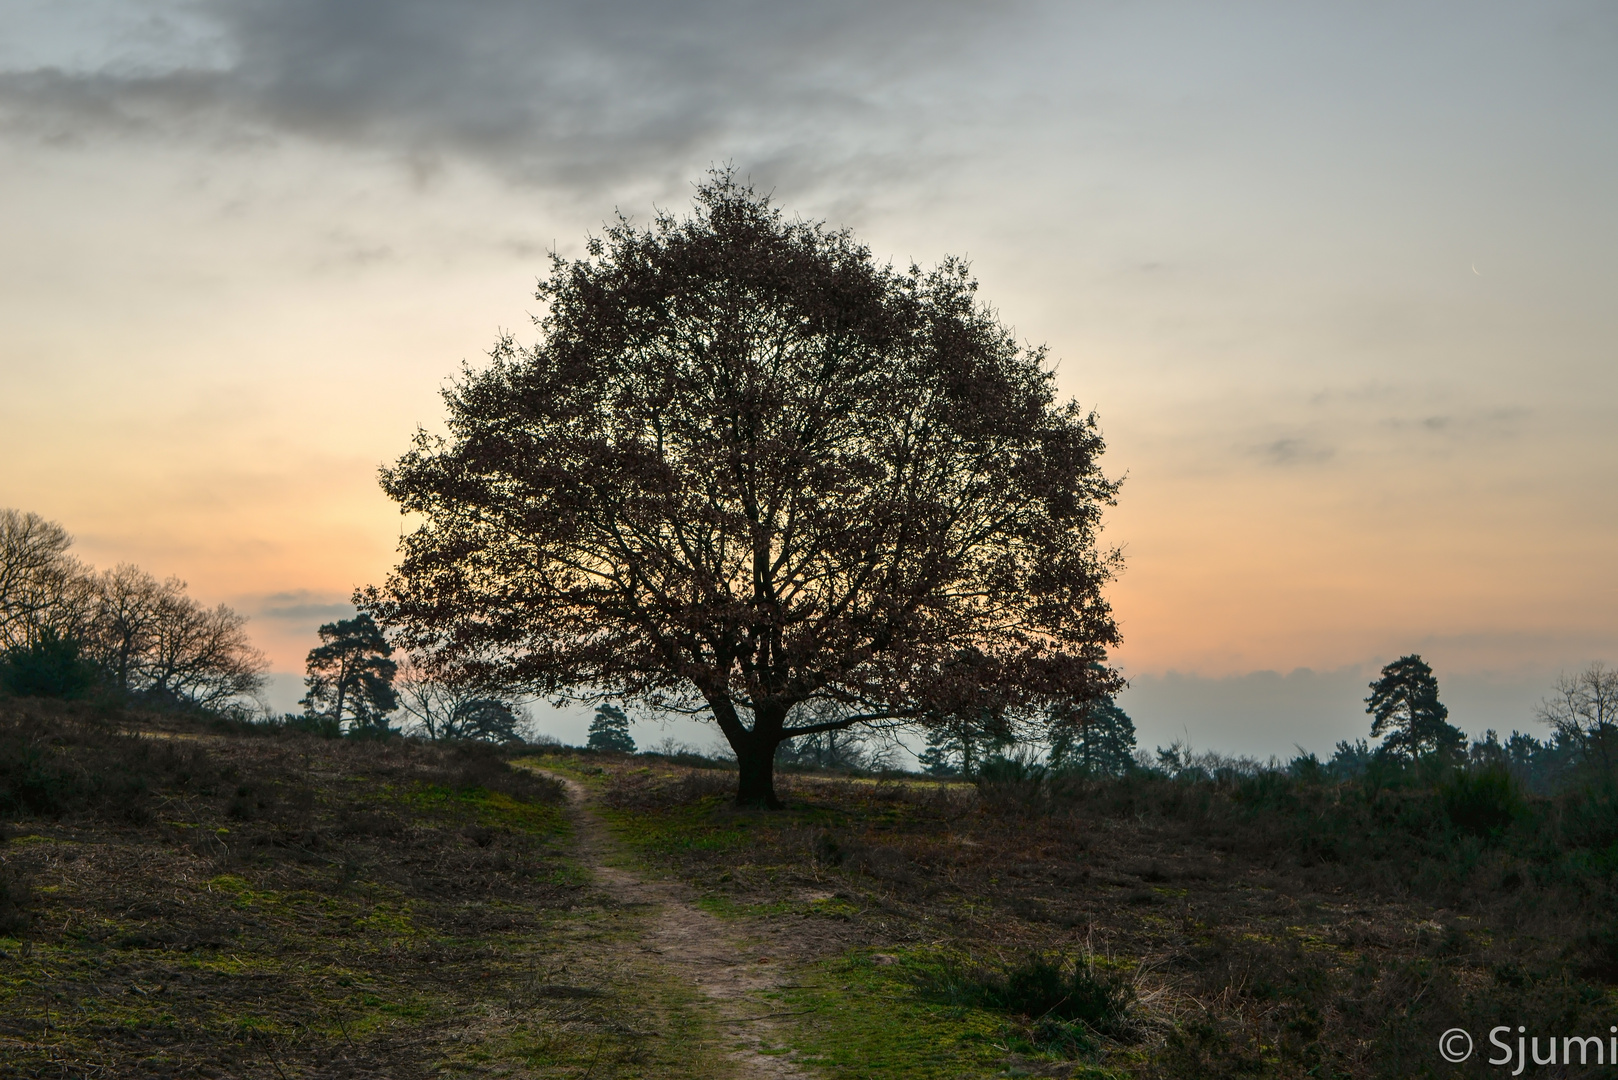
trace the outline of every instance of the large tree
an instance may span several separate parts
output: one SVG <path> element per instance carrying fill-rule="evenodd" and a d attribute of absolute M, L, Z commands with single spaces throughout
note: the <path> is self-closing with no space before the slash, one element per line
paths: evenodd
<path fill-rule="evenodd" d="M 978 298 L 966 265 L 951 258 L 932 271 L 882 266 L 846 232 L 790 218 L 728 173 L 700 185 L 692 216 L 659 215 L 648 229 L 620 218 L 575 262 L 556 258 L 537 295 L 547 306 L 534 346 L 500 339 L 486 368 L 468 369 L 446 392 L 448 437 L 418 431 L 413 449 L 382 475 L 384 490 L 424 523 L 403 541 L 401 562 L 384 586 L 357 599 L 409 645 L 499 668 L 490 677 L 561 698 L 614 697 L 711 715 L 740 760 L 739 802 L 774 806 L 773 757 L 782 740 L 868 722 L 946 723 L 951 716 L 1024 709 L 1112 692 L 1120 681 L 1103 663 L 1118 634 L 1102 591 L 1118 555 L 1097 548 L 1101 514 L 1117 488 L 1098 468 L 1103 445 L 1093 414 L 1057 399 L 1043 349 L 1025 348 Z"/>

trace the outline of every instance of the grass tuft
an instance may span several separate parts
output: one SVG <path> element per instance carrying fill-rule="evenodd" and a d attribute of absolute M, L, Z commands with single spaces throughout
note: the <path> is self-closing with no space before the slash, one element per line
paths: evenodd
<path fill-rule="evenodd" d="M 1088 957 L 1034 951 L 1015 961 L 951 960 L 917 970 L 917 987 L 926 998 L 951 1006 L 989 1010 L 1022 1019 L 1030 1026 L 1032 1040 L 1042 1048 L 1073 1056 L 1095 1050 L 1097 1035 L 1124 1041 L 1135 1035 L 1131 1011 L 1135 996 L 1133 987 L 1118 975 L 1100 970 Z"/>

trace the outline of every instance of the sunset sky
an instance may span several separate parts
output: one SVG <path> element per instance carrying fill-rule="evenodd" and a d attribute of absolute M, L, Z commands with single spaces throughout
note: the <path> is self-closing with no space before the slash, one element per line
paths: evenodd
<path fill-rule="evenodd" d="M 502 328 L 525 335 L 547 249 L 573 255 L 616 209 L 644 222 L 656 206 L 681 211 L 705 169 L 729 161 L 792 212 L 851 227 L 879 256 L 903 263 L 967 255 L 1001 318 L 1058 358 L 1060 389 L 1098 410 L 1123 490 L 1106 532 L 1129 562 L 1111 593 L 1126 641 L 1116 658 L 1135 685 L 1123 697 L 1147 747 L 1171 740 L 1264 755 L 1365 735 L 1364 685 L 1382 663 L 1412 651 L 1430 660 L 1459 727 L 1533 730 L 1532 707 L 1560 671 L 1618 657 L 1618 11 L 1601 3 L 795 3 L 465 0 L 0 0 L 0 502 L 63 522 L 83 559 L 181 575 L 198 598 L 237 606 L 280 673 L 298 673 L 317 624 L 343 613 L 352 587 L 383 578 L 401 528 L 375 472 L 442 415 L 437 393 L 464 361 L 476 364 Z M 274 702 L 291 708 L 298 684 L 281 678 Z"/>

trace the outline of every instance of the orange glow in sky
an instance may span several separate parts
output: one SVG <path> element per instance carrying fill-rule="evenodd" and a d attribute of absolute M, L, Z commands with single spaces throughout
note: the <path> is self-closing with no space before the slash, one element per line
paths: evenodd
<path fill-rule="evenodd" d="M 1476 722 L 1508 726 L 1559 670 L 1618 656 L 1618 209 L 1618 65 L 1611 64 L 1612 18 L 1571 5 L 1317 11 L 1168 4 L 1101 10 L 1026 3 L 996 14 L 938 13 L 924 34 L 893 14 L 850 9 L 811 32 L 787 6 L 760 8 L 770 44 L 728 39 L 752 30 L 716 22 L 717 60 L 607 31 L 565 4 L 500 23 L 480 7 L 456 21 L 404 4 L 368 37 L 261 5 L 142 3 L 22 6 L 0 64 L 0 501 L 66 524 L 83 559 L 181 575 L 199 599 L 236 605 L 279 672 L 298 672 L 318 624 L 344 612 L 349 591 L 386 574 L 401 525 L 375 474 L 441 413 L 438 389 L 507 327 L 524 336 L 547 249 L 573 255 L 617 208 L 637 218 L 686 205 L 692 180 L 714 161 L 732 161 L 789 210 L 851 226 L 876 253 L 902 263 L 966 254 L 1000 316 L 1058 360 L 1061 387 L 1101 413 L 1111 472 L 1128 476 L 1107 531 L 1129 561 L 1111 594 L 1126 638 L 1117 660 L 1145 686 L 1187 686 L 1171 720 L 1191 729 L 1199 687 L 1267 671 L 1360 671 L 1412 650 L 1477 688 Z M 197 101 L 164 95 L 164 73 L 190 72 Z M 571 68 L 531 55 L 524 38 L 579 59 Z M 1264 739 L 1285 745 L 1284 717 Z"/>

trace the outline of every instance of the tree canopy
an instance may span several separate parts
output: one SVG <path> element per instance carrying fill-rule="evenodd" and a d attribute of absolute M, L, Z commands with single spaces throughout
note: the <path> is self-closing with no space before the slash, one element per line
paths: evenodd
<path fill-rule="evenodd" d="M 446 392 L 448 436 L 424 433 L 381 481 L 388 494 L 423 519 L 386 584 L 356 598 L 406 644 L 488 668 L 492 680 L 563 698 L 613 697 L 712 716 L 739 757 L 741 802 L 774 804 L 771 764 L 782 740 L 863 723 L 945 724 L 950 716 L 1035 708 L 1050 700 L 1102 696 L 1122 684 L 1104 661 L 1118 634 L 1102 590 L 1119 558 L 1097 546 L 1101 515 L 1117 488 L 1099 469 L 1103 442 L 1094 415 L 1057 397 L 1044 350 L 1024 347 L 980 300 L 966 264 L 951 258 L 931 270 L 882 266 L 848 232 L 785 217 L 766 197 L 724 172 L 699 186 L 693 215 L 660 214 L 647 229 L 620 218 L 575 261 L 553 258 L 535 345 L 501 337 L 486 368 L 466 370 Z"/>

